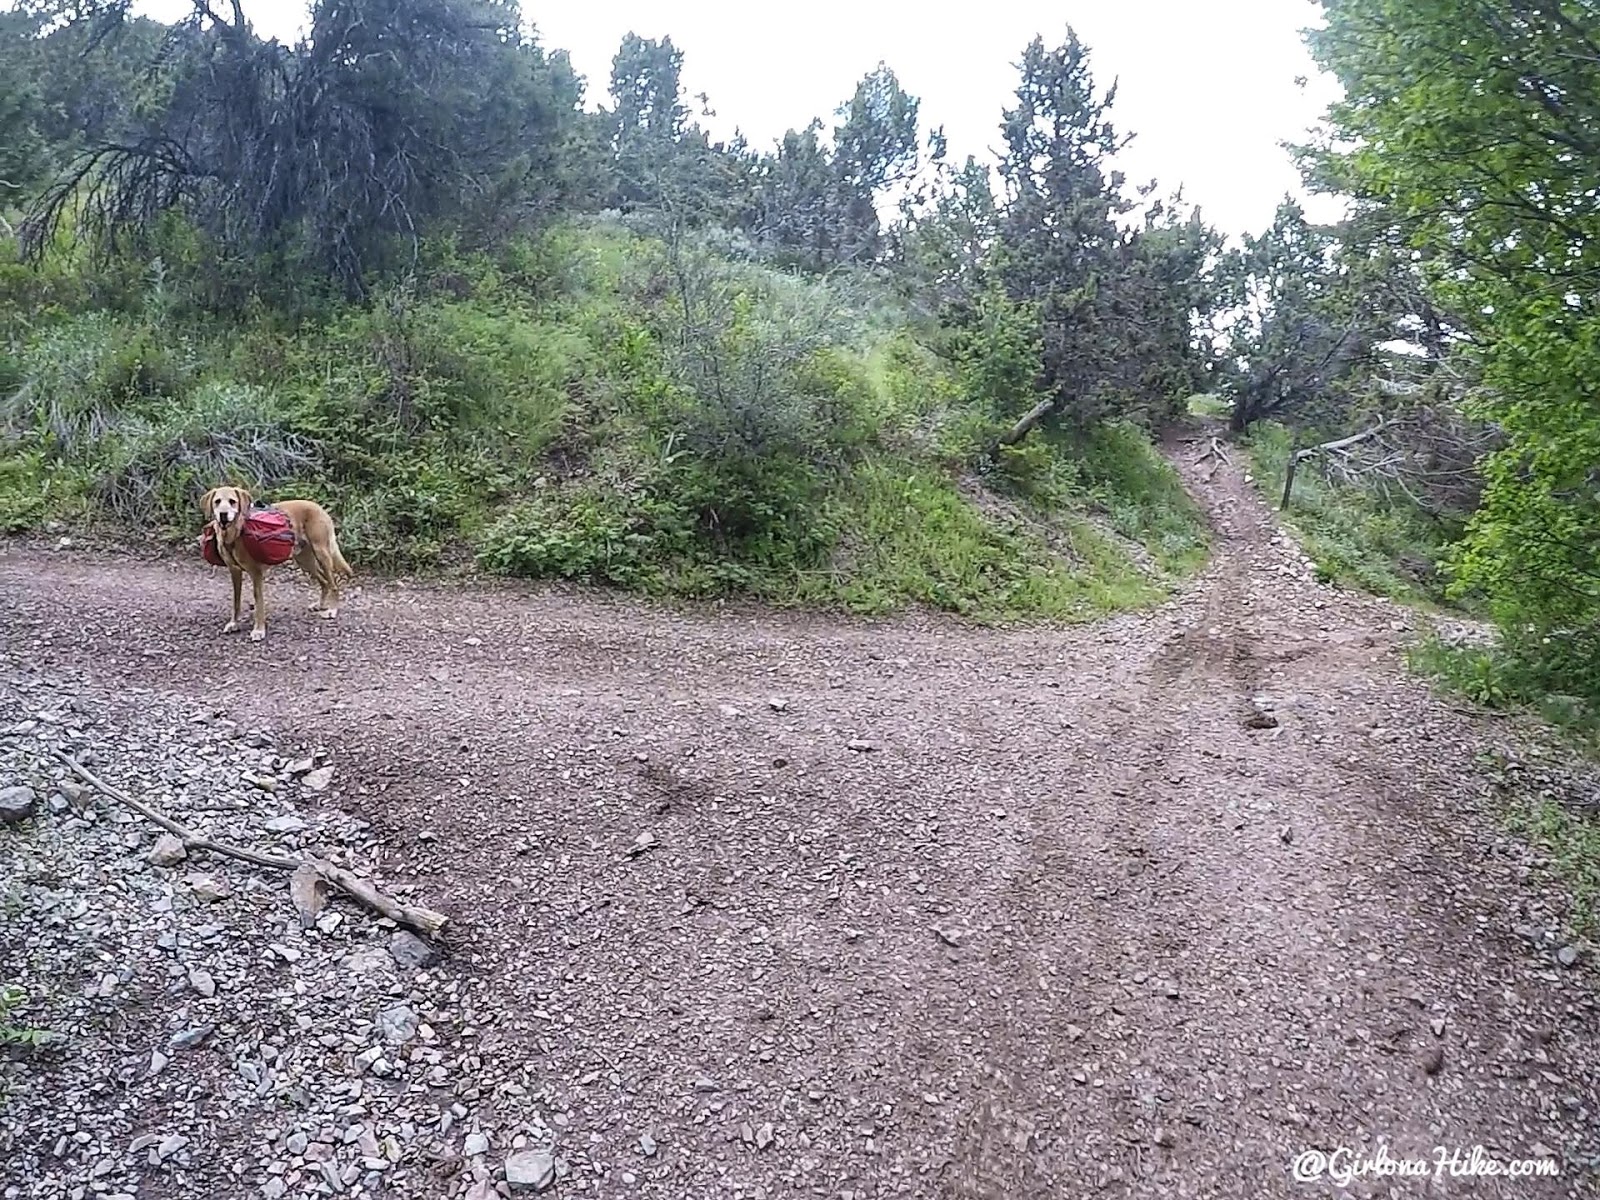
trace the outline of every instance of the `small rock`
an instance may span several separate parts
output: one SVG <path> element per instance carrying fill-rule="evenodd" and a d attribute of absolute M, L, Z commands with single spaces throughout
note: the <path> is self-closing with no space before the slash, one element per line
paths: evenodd
<path fill-rule="evenodd" d="M 849 750 L 862 753 L 874 751 L 877 747 L 873 742 L 861 739 L 853 739 L 847 744 Z"/>
<path fill-rule="evenodd" d="M 175 1035 L 170 1039 L 169 1048 L 180 1051 L 192 1049 L 202 1044 L 214 1030 L 214 1025 L 208 1024 L 202 1026 L 192 1027 Z"/>
<path fill-rule="evenodd" d="M 764 1150 L 772 1144 L 775 1139 L 774 1129 L 771 1123 L 765 1123 L 756 1131 L 755 1144 L 758 1150 Z"/>
<path fill-rule="evenodd" d="M 309 1136 L 303 1132 L 297 1132 L 289 1136 L 286 1142 L 286 1148 L 289 1154 L 297 1157 L 305 1155 L 309 1142 Z"/>
<path fill-rule="evenodd" d="M 1256 711 L 1245 717 L 1242 723 L 1246 729 L 1261 730 L 1272 729 L 1278 727 L 1279 723 L 1277 718 L 1269 713 Z"/>
<path fill-rule="evenodd" d="M 784 712 L 788 707 L 788 701 L 780 698 L 771 698 L 768 702 L 771 709 L 777 712 Z"/>
<path fill-rule="evenodd" d="M 161 867 L 171 867 L 184 860 L 187 856 L 185 846 L 180 839 L 169 833 L 164 833 L 158 839 L 147 860 L 153 865 Z"/>
<path fill-rule="evenodd" d="M 358 974 L 372 974 L 391 971 L 394 961 L 390 955 L 379 948 L 369 947 L 351 953 L 341 963 L 346 969 Z"/>
<path fill-rule="evenodd" d="M 702 1093 L 713 1093 L 719 1090 L 719 1086 L 715 1081 L 708 1077 L 703 1076 L 696 1079 L 694 1086 L 696 1091 Z"/>
<path fill-rule="evenodd" d="M 277 834 L 289 834 L 303 831 L 308 827 L 306 822 L 298 816 L 291 814 L 286 814 L 271 819 L 266 822 L 264 827 L 269 832 Z"/>
<path fill-rule="evenodd" d="M 544 1191 L 554 1183 L 557 1169 L 555 1156 L 552 1151 L 542 1149 L 519 1152 L 508 1157 L 505 1164 L 506 1183 L 514 1190 L 525 1190 Z"/>
<path fill-rule="evenodd" d="M 202 996 L 208 998 L 214 996 L 216 991 L 216 985 L 212 976 L 206 971 L 202 969 L 194 969 L 189 972 L 189 981 L 194 990 Z"/>
<path fill-rule="evenodd" d="M 315 764 L 312 758 L 306 757 L 292 761 L 287 765 L 286 770 L 289 774 L 297 776 L 303 775 L 313 770 Z"/>
<path fill-rule="evenodd" d="M 656 847 L 657 840 L 651 831 L 646 831 L 638 836 L 628 851 L 629 857 L 636 857 Z"/>
<path fill-rule="evenodd" d="M 402 930 L 395 933 L 391 938 L 389 944 L 389 951 L 394 961 L 403 967 L 415 970 L 423 969 L 436 963 L 439 958 L 438 952 L 425 941 L 411 932 Z"/>
<path fill-rule="evenodd" d="M 232 894 L 226 885 L 211 876 L 202 874 L 192 874 L 185 877 L 185 882 L 194 896 L 205 903 L 214 903 L 228 898 Z"/>
<path fill-rule="evenodd" d="M 189 1139 L 183 1135 L 174 1134 L 162 1139 L 156 1149 L 157 1158 L 163 1161 L 172 1156 L 189 1144 Z"/>
<path fill-rule="evenodd" d="M 394 1045 L 404 1044 L 416 1037 L 420 1023 L 417 1014 L 407 1006 L 401 1005 L 379 1013 L 377 1023 L 380 1036 L 387 1042 Z"/>
<path fill-rule="evenodd" d="M 320 792 L 329 787 L 334 771 L 332 764 L 315 769 L 302 777 L 301 782 L 304 786 L 313 791 Z"/>
<path fill-rule="evenodd" d="M 653 1157 L 657 1152 L 657 1144 L 654 1138 L 648 1132 L 641 1135 L 639 1142 L 639 1149 L 642 1155 L 647 1158 Z"/>
<path fill-rule="evenodd" d="M 476 1132 L 468 1135 L 465 1139 L 463 1149 L 465 1156 L 474 1157 L 486 1154 L 490 1148 L 488 1136 L 480 1132 Z"/>
<path fill-rule="evenodd" d="M 1576 966 L 1579 960 L 1579 953 L 1575 947 L 1569 945 L 1559 948 L 1556 957 L 1560 965 L 1570 968 Z"/>
<path fill-rule="evenodd" d="M 14 824 L 25 820 L 32 815 L 38 798 L 31 787 L 18 785 L 0 789 L 0 824 Z"/>

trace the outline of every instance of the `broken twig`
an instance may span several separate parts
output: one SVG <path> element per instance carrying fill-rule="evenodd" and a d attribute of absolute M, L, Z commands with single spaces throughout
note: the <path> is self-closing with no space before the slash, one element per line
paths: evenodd
<path fill-rule="evenodd" d="M 155 809 L 107 783 L 60 751 L 51 751 L 70 770 L 103 794 L 144 817 L 179 839 L 186 851 L 206 851 L 266 868 L 290 872 L 297 906 L 304 917 L 308 910 L 315 912 L 315 904 L 306 893 L 310 873 L 370 909 L 402 926 L 427 937 L 437 936 L 447 923 L 448 917 L 427 908 L 405 905 L 377 889 L 371 882 L 325 860 L 313 857 L 302 859 L 263 853 L 205 838 Z"/>

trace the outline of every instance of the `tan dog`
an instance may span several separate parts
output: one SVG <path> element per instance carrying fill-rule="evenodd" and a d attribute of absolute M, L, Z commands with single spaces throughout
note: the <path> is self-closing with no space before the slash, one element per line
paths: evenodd
<path fill-rule="evenodd" d="M 264 597 L 264 575 L 269 566 L 252 558 L 241 539 L 245 520 L 253 508 L 253 498 L 247 489 L 223 485 L 206 492 L 200 503 L 203 515 L 213 528 L 218 554 L 231 571 L 233 596 L 233 618 L 223 627 L 223 633 L 237 632 L 240 623 L 243 576 L 249 574 L 253 589 L 253 626 L 249 639 L 259 642 L 265 638 L 266 612 Z M 294 560 L 320 590 L 319 599 L 309 607 L 326 619 L 336 618 L 340 597 L 338 575 L 353 579 L 353 572 L 340 553 L 331 516 L 317 503 L 310 500 L 282 500 L 272 505 L 289 519 L 295 533 Z"/>

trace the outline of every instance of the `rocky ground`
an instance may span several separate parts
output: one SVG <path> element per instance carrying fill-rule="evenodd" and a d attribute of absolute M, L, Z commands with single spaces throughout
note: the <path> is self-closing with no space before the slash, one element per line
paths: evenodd
<path fill-rule="evenodd" d="M 1398 658 L 1417 617 L 1319 584 L 1236 470 L 1197 466 L 1183 448 L 1174 455 L 1215 523 L 1216 561 L 1162 610 L 1064 631 L 980 632 L 932 619 L 864 623 L 732 608 L 676 612 L 607 597 L 378 583 L 326 623 L 304 611 L 310 591 L 286 571 L 273 581 L 268 642 L 225 636 L 227 579 L 200 565 L 11 544 L 0 553 L 0 975 L 26 996 L 7 1022 L 48 1032 L 0 1067 L 0 1194 L 9 1197 L 485 1197 L 520 1193 L 617 1197 L 1600 1196 L 1600 1015 L 1591 945 L 1573 933 L 1568 900 L 1536 851 L 1500 832 L 1492 800 L 1505 778 L 1579 804 L 1598 792 L 1584 769 L 1540 750 L 1524 731 L 1430 697 Z M 338 898 L 303 926 L 284 873 L 197 851 L 181 860 L 157 829 L 71 775 L 55 751 L 211 838 L 277 854 L 321 854 L 452 920 L 435 947 Z M 1296 1181 L 1297 1155 L 1339 1149 L 1429 1161 L 1429 1177 Z M 1436 1152 L 1556 1163 L 1554 1178 L 1435 1172 Z"/>

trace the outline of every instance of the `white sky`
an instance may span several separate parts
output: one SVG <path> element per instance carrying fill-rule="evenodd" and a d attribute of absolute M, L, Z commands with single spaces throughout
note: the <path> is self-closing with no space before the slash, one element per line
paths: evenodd
<path fill-rule="evenodd" d="M 1163 195 L 1182 182 L 1186 200 L 1201 207 L 1205 219 L 1230 235 L 1264 229 L 1285 191 L 1301 197 L 1313 218 L 1335 215 L 1325 198 L 1306 198 L 1282 140 L 1300 140 L 1337 93 L 1337 84 L 1316 72 L 1298 32 L 1320 20 L 1313 0 L 1000 0 L 944 9 L 960 17 L 937 17 L 938 5 L 900 0 L 812 0 L 773 6 L 669 0 L 605 0 L 547 5 L 525 0 L 523 10 L 547 48 L 564 48 L 588 82 L 588 107 L 605 101 L 611 59 L 625 33 L 671 38 L 684 55 L 685 97 L 706 91 L 717 118 L 703 121 L 715 135 L 728 136 L 736 125 L 760 148 L 820 115 L 831 130 L 834 110 L 880 60 L 887 62 L 908 92 L 919 97 L 924 127 L 943 124 L 957 165 L 970 153 L 985 158 L 999 143 L 1000 112 L 1012 102 L 1020 53 L 1036 34 L 1058 45 L 1070 23 L 1088 46 L 1097 83 L 1120 79 L 1113 121 L 1138 135 L 1120 160 L 1131 184 L 1157 178 Z M 301 0 L 242 0 L 259 34 L 291 41 L 306 18 Z M 187 0 L 144 0 L 135 10 L 167 19 L 188 9 Z"/>

